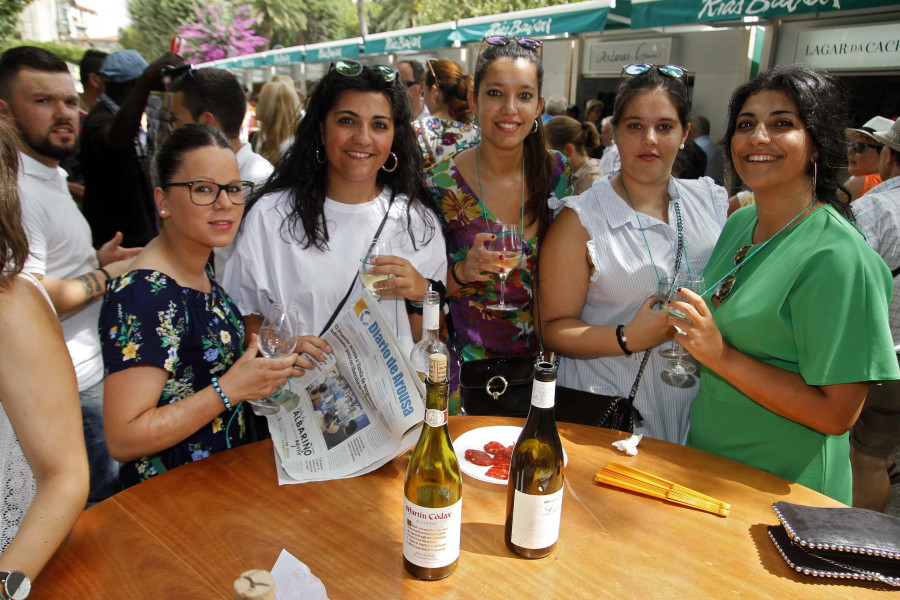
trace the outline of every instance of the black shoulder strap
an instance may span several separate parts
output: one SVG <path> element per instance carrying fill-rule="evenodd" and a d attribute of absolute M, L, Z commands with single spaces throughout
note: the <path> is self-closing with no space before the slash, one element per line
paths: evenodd
<path fill-rule="evenodd" d="M 319 335 L 320 338 L 325 334 L 332 324 L 336 317 L 342 309 L 350 295 L 354 287 L 359 274 L 358 268 L 345 295 L 336 308 Z M 388 207 L 380 224 L 375 234 L 371 244 L 368 250 L 370 250 L 378 239 L 383 229 L 393 204 L 395 195 L 392 189 Z"/>
<path fill-rule="evenodd" d="M 900 267 L 897 268 L 891 271 L 892 275 L 892 277 L 896 278 L 899 274 L 900 276 Z"/>

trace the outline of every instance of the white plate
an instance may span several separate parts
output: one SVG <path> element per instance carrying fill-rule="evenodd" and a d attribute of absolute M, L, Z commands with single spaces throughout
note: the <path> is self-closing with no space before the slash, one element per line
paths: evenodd
<path fill-rule="evenodd" d="M 494 440 L 506 446 L 515 445 L 522 428 L 514 426 L 489 426 L 470 430 L 462 434 L 452 443 L 459 462 L 461 471 L 467 475 L 481 481 L 502 485 L 507 485 L 507 480 L 487 476 L 486 472 L 492 467 L 476 465 L 465 459 L 465 452 L 469 449 L 484 451 L 484 445 Z M 567 465 L 567 456 L 564 450 L 564 460 Z"/>

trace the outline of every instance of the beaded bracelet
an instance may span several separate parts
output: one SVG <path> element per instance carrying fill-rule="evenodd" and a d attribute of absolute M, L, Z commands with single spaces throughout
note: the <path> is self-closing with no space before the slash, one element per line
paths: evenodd
<path fill-rule="evenodd" d="M 212 377 L 211 381 L 215 391 L 216 391 L 222 400 L 225 406 L 225 408 L 229 410 L 232 409 L 232 405 L 229 400 L 226 394 L 222 391 L 217 377 Z"/>
<path fill-rule="evenodd" d="M 627 340 L 623 333 L 624 325 L 621 324 L 616 327 L 616 335 L 617 341 L 620 347 L 623 351 L 626 356 L 630 356 L 634 353 L 628 349 L 626 344 Z"/>

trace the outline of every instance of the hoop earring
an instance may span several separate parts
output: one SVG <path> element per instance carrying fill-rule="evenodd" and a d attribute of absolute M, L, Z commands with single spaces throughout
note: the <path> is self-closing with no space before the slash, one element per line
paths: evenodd
<path fill-rule="evenodd" d="M 399 161 L 397 156 L 393 152 L 389 152 L 390 156 L 394 159 L 394 163 L 391 168 L 387 168 L 386 165 L 387 163 L 381 167 L 386 173 L 391 173 L 395 171 L 399 165 Z"/>
<path fill-rule="evenodd" d="M 813 193 L 815 197 L 817 194 L 817 162 L 818 161 L 814 162 L 814 167 L 813 188 Z"/>
<path fill-rule="evenodd" d="M 538 121 L 536 118 L 533 123 L 533 126 L 531 130 L 531 133 L 535 133 L 538 131 L 539 125 Z"/>
<path fill-rule="evenodd" d="M 315 155 L 316 161 L 319 164 L 326 164 L 327 160 L 322 158 L 320 149 L 318 146 L 315 151 Z M 324 146 L 320 147 L 324 149 Z"/>

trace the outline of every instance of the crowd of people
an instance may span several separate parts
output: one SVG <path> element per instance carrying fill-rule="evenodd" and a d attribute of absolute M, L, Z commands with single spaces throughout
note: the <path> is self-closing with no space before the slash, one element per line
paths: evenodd
<path fill-rule="evenodd" d="M 497 357 L 532 358 L 541 346 L 562 355 L 558 384 L 600 396 L 625 396 L 638 378 L 636 432 L 720 454 L 795 481 L 846 503 L 883 510 L 891 491 L 890 453 L 899 444 L 900 304 L 892 302 L 900 260 L 900 123 L 881 117 L 849 128 L 843 89 L 831 75 L 802 65 L 779 65 L 733 91 L 722 143 L 711 141 L 709 120 L 691 113 L 686 69 L 673 65 L 631 65 L 624 69 L 611 115 L 598 99 L 587 102 L 584 121 L 562 95 L 544 96 L 540 40 L 489 36 L 481 44 L 472 76 L 449 59 L 405 60 L 393 66 L 337 60 L 304 97 L 289 80 L 268 81 L 258 93 L 256 151 L 246 138 L 248 98 L 234 74 L 212 68 L 194 69 L 170 52 L 150 64 L 134 51 L 84 56 L 80 99 L 65 62 L 46 50 L 23 45 L 0 56 L 0 338 L 11 351 L 0 365 L 0 486 L 4 495 L 0 567 L 36 577 L 85 506 L 170 469 L 268 435 L 244 401 L 265 398 L 332 351 L 321 336 L 359 283 L 360 258 L 378 241 L 391 241 L 391 253 L 371 260 L 374 288 L 407 355 L 421 335 L 423 297 L 429 288 L 441 294 L 452 365 L 452 413 L 466 412 L 457 379 L 468 363 Z M 296 349 L 277 360 L 258 356 L 256 335 L 273 304 L 287 305 L 296 313 Z M 151 157 L 141 119 L 151 91 L 171 91 L 170 132 Z M 330 447 L 349 437 L 339 411 L 319 399 L 320 425 Z M 673 372 L 656 353 L 673 342 L 700 367 L 695 374 Z M 491 244 L 509 231 L 518 232 L 520 261 L 512 267 Z M 666 280 L 688 275 L 706 282 L 695 291 L 682 287 L 662 298 Z"/>

